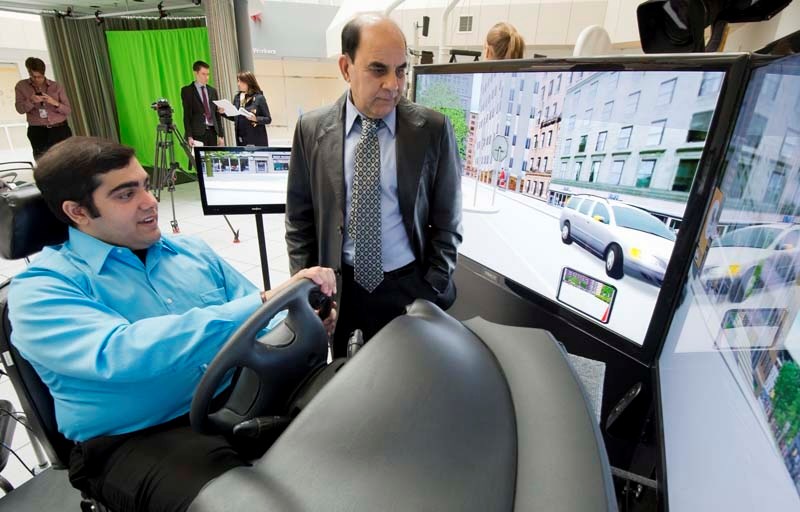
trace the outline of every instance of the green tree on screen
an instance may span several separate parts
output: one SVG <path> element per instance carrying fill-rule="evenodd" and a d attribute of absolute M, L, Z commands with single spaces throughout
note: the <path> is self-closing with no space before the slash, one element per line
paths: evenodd
<path fill-rule="evenodd" d="M 419 92 L 417 99 L 418 103 L 433 109 L 447 116 L 451 121 L 458 146 L 458 152 L 463 161 L 466 156 L 466 138 L 468 134 L 468 128 L 466 118 L 467 114 L 465 110 L 461 108 L 459 98 L 447 82 L 434 81 L 430 86 L 426 87 Z"/>
<path fill-rule="evenodd" d="M 781 366 L 774 389 L 774 408 L 773 417 L 780 432 L 784 432 L 785 425 L 789 425 L 788 429 L 785 433 L 785 438 L 790 439 L 794 438 L 800 430 L 800 367 L 795 361 L 790 361 Z"/>

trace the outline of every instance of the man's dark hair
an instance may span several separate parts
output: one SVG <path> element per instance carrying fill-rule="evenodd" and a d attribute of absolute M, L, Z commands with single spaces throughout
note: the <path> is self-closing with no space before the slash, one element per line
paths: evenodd
<path fill-rule="evenodd" d="M 62 210 L 63 201 L 75 201 L 87 209 L 93 218 L 99 217 L 99 213 L 92 198 L 93 193 L 101 183 L 98 175 L 126 167 L 136 153 L 133 149 L 113 141 L 94 137 L 73 136 L 51 147 L 38 162 L 34 174 L 35 181 L 46 203 L 52 212 L 63 222 L 75 225 Z"/>
<path fill-rule="evenodd" d="M 390 18 L 383 16 L 371 14 L 357 16 L 347 22 L 343 28 L 341 35 L 342 54 L 347 54 L 353 62 L 360 42 L 362 28 L 366 25 L 383 20 L 388 20 L 393 22 Z M 397 27 L 404 40 L 405 42 L 405 34 Z"/>
<path fill-rule="evenodd" d="M 25 60 L 25 67 L 30 73 L 31 71 L 40 73 L 44 75 L 46 68 L 45 64 L 43 60 L 35 57 L 30 57 Z"/>
<path fill-rule="evenodd" d="M 209 64 L 201 60 L 199 60 L 194 62 L 193 67 L 193 71 L 196 72 L 200 71 L 201 68 L 207 69 L 211 69 L 210 68 Z"/>

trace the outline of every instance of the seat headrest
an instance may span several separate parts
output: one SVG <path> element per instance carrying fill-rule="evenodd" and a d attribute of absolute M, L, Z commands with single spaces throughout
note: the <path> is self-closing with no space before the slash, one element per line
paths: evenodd
<path fill-rule="evenodd" d="M 64 242 L 68 235 L 67 225 L 57 219 L 47 206 L 35 184 L 27 184 L 16 188 L 0 192 L 0 256 L 6 259 L 17 259 L 29 256 L 40 251 L 44 246 L 58 244 Z"/>

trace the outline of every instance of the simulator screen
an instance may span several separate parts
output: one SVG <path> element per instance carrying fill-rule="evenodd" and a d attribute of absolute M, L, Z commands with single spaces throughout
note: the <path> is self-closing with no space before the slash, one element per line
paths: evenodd
<path fill-rule="evenodd" d="M 446 114 L 454 127 L 462 163 L 464 241 L 461 250 L 464 255 L 618 333 L 640 346 L 643 342 L 683 216 L 693 179 L 699 164 L 725 75 L 722 71 L 654 71 L 573 72 L 567 71 L 445 74 L 417 74 L 415 101 Z"/>
<path fill-rule="evenodd" d="M 724 171 L 709 208 L 686 287 L 685 299 L 673 322 L 659 365 L 663 400 L 665 447 L 669 485 L 669 507 L 681 510 L 800 510 L 800 301 L 800 83 L 800 56 L 790 56 L 753 70 L 730 142 L 724 157 Z"/>
<path fill-rule="evenodd" d="M 287 147 L 246 147 L 195 147 L 195 157 L 198 168 L 198 177 L 204 214 L 280 213 L 285 207 L 288 174 L 291 149 Z"/>

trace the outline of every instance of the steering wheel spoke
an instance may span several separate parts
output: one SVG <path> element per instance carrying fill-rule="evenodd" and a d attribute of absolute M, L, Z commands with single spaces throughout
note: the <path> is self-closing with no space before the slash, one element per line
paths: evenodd
<path fill-rule="evenodd" d="M 253 313 L 228 340 L 211 363 L 197 387 L 191 405 L 190 418 L 193 429 L 204 434 L 230 433 L 237 423 L 263 415 L 280 415 L 292 394 L 314 370 L 327 361 L 328 337 L 321 320 L 309 303 L 309 294 L 319 288 L 311 280 L 304 279 L 283 290 Z M 235 368 L 244 368 L 228 402 L 218 412 L 208 413 L 211 402 L 228 372 Z M 275 315 L 284 310 L 288 311 L 284 325 L 276 328 L 260 338 L 259 334 Z"/>

